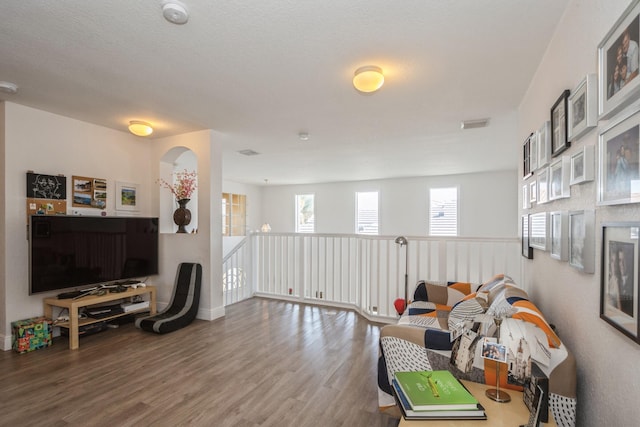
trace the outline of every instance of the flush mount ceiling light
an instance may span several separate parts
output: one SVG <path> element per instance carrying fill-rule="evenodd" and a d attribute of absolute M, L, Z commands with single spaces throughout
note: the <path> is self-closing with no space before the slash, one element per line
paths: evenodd
<path fill-rule="evenodd" d="M 9 82 L 4 81 L 0 81 L 0 92 L 11 94 L 13 94 L 17 93 L 18 87 L 16 84 Z"/>
<path fill-rule="evenodd" d="M 189 17 L 188 12 L 185 5 L 181 2 L 176 0 L 167 0 L 162 3 L 163 15 L 166 20 L 174 24 L 180 25 L 184 24 L 188 21 Z"/>
<path fill-rule="evenodd" d="M 300 132 L 298 135 L 299 139 L 302 141 L 308 141 L 309 139 L 309 133 L 305 132 Z"/>
<path fill-rule="evenodd" d="M 142 121 L 134 120 L 129 122 L 128 128 L 131 133 L 137 136 L 147 136 L 153 133 L 153 128 L 149 123 Z"/>
<path fill-rule="evenodd" d="M 380 67 L 368 65 L 358 68 L 355 72 L 353 80 L 353 85 L 359 92 L 366 93 L 372 93 L 381 88 L 384 83 L 384 76 Z"/>

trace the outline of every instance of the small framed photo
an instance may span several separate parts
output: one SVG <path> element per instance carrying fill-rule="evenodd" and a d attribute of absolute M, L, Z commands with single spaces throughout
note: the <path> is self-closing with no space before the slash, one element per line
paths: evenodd
<path fill-rule="evenodd" d="M 525 140 L 523 144 L 523 178 L 525 179 L 532 175 L 533 171 L 531 167 L 531 153 L 532 155 L 531 146 L 532 141 L 531 138 L 531 133 Z"/>
<path fill-rule="evenodd" d="M 529 199 L 531 204 L 533 205 L 537 200 L 538 191 L 537 188 L 537 180 L 534 179 L 529 185 Z"/>
<path fill-rule="evenodd" d="M 531 171 L 533 172 L 537 170 L 539 166 L 538 163 L 538 136 L 537 132 L 532 132 L 529 138 L 530 142 L 530 161 Z"/>
<path fill-rule="evenodd" d="M 549 200 L 555 200 L 570 197 L 570 186 L 569 182 L 570 174 L 570 158 L 567 156 L 562 156 L 550 164 L 549 171 Z"/>
<path fill-rule="evenodd" d="M 544 167 L 538 171 L 537 176 L 537 187 L 538 191 L 537 204 L 543 204 L 549 202 L 549 192 L 548 194 L 549 186 L 549 167 Z"/>
<path fill-rule="evenodd" d="M 570 211 L 568 215 L 569 217 L 568 229 L 569 233 L 569 248 L 568 261 L 571 266 L 585 273 L 594 273 L 595 255 L 594 249 L 595 243 L 594 226 L 595 228 L 595 212 L 591 210 L 585 210 L 581 211 Z"/>
<path fill-rule="evenodd" d="M 507 361 L 507 354 L 506 345 L 502 344 L 498 344 L 492 337 L 484 337 L 482 345 L 482 357 L 485 358 L 504 363 L 508 362 Z"/>
<path fill-rule="evenodd" d="M 568 140 L 572 142 L 577 140 L 597 125 L 598 118 L 597 103 L 597 78 L 596 74 L 587 74 L 586 76 L 576 88 L 570 96 L 568 102 Z"/>
<path fill-rule="evenodd" d="M 613 205 L 640 202 L 640 165 L 639 161 L 640 151 L 640 110 L 636 110 L 622 117 L 604 129 L 599 136 L 599 159 L 598 190 L 597 201 L 599 205 Z"/>
<path fill-rule="evenodd" d="M 640 23 L 639 17 L 640 13 L 640 0 L 634 0 L 623 13 L 598 46 L 599 95 L 598 110 L 600 119 L 607 119 L 636 100 L 640 91 L 640 78 L 637 78 L 639 69 L 638 50 Z"/>
<path fill-rule="evenodd" d="M 551 149 L 552 157 L 555 157 L 570 147 L 570 142 L 568 139 L 568 117 L 567 113 L 568 109 L 568 99 L 570 92 L 567 88 L 560 96 L 554 104 L 551 109 Z"/>
<path fill-rule="evenodd" d="M 575 185 L 594 180 L 594 146 L 590 145 L 585 147 L 581 150 L 571 156 L 571 166 L 570 185 Z"/>
<path fill-rule="evenodd" d="M 537 132 L 538 150 L 538 169 L 546 166 L 549 164 L 551 156 L 551 145 L 550 136 L 551 122 L 547 120 L 540 128 Z"/>
<path fill-rule="evenodd" d="M 530 215 L 521 215 L 521 234 L 522 252 L 522 256 L 528 259 L 533 259 L 533 249 L 530 245 L 529 240 L 529 229 Z"/>
<path fill-rule="evenodd" d="M 530 246 L 543 251 L 547 251 L 548 212 L 538 212 L 530 215 L 529 233 L 530 239 Z"/>
<path fill-rule="evenodd" d="M 639 269 L 638 261 L 639 255 L 638 237 L 640 229 L 640 223 L 606 223 L 602 224 L 602 255 L 600 309 L 600 317 L 608 323 L 635 341 L 640 344 L 640 337 L 638 333 L 640 316 L 638 315 L 639 301 L 638 277 Z"/>
<path fill-rule="evenodd" d="M 122 182 L 116 182 L 115 184 L 116 190 L 115 198 L 116 204 L 116 210 L 125 211 L 139 211 L 139 201 L 138 196 L 139 190 L 139 186 L 138 184 Z"/>
<path fill-rule="evenodd" d="M 522 209 L 529 209 L 531 208 L 531 204 L 529 196 L 529 184 L 525 183 L 522 188 Z"/>
<path fill-rule="evenodd" d="M 565 261 L 568 259 L 568 216 L 567 212 L 558 211 L 550 213 L 550 225 L 549 229 L 550 233 L 550 256 L 555 259 Z"/>

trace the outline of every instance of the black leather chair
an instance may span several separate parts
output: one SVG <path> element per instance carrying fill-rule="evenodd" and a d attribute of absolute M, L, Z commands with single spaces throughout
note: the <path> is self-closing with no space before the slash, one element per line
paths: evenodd
<path fill-rule="evenodd" d="M 189 325 L 196 317 L 199 305 L 202 273 L 202 268 L 200 264 L 194 263 L 181 263 L 178 268 L 175 281 L 173 296 L 167 308 L 154 316 L 137 319 L 135 323 L 137 327 L 150 332 L 154 332 L 160 334 L 171 332 Z"/>

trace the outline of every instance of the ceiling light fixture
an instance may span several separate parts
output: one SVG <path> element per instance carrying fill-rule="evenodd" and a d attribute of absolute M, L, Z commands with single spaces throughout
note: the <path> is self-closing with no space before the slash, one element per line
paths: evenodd
<path fill-rule="evenodd" d="M 188 12 L 186 6 L 182 2 L 175 0 L 167 0 L 162 3 L 162 9 L 164 18 L 168 21 L 174 24 L 180 25 L 184 24 L 188 21 L 189 17 Z"/>
<path fill-rule="evenodd" d="M 0 81 L 0 92 L 11 94 L 13 94 L 17 93 L 18 87 L 16 84 L 9 82 L 4 81 Z"/>
<path fill-rule="evenodd" d="M 131 133 L 137 136 L 147 136 L 153 133 L 153 127 L 148 123 L 143 121 L 133 120 L 129 122 L 128 128 Z"/>
<path fill-rule="evenodd" d="M 384 83 L 384 76 L 381 68 L 369 65 L 358 68 L 355 72 L 353 80 L 353 85 L 359 92 L 366 93 L 372 93 L 380 89 Z"/>
<path fill-rule="evenodd" d="M 298 135 L 300 140 L 303 141 L 308 141 L 309 139 L 309 133 L 305 132 L 300 132 Z"/>

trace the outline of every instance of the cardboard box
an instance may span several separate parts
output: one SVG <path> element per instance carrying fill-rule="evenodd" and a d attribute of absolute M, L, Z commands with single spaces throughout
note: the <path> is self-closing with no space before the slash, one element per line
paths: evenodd
<path fill-rule="evenodd" d="M 12 322 L 12 333 L 13 349 L 20 353 L 26 353 L 38 349 L 51 346 L 52 342 L 52 321 L 44 317 L 37 317 L 28 319 Z"/>

